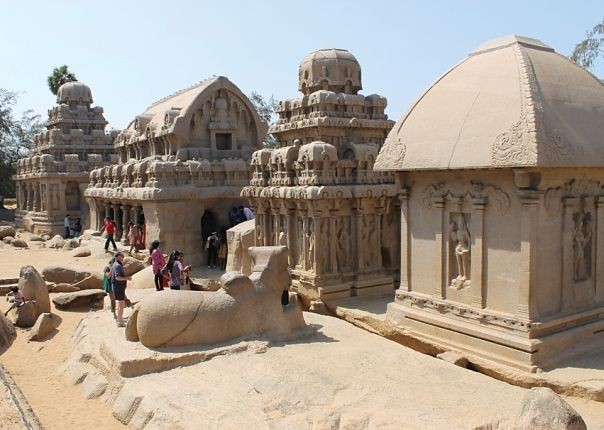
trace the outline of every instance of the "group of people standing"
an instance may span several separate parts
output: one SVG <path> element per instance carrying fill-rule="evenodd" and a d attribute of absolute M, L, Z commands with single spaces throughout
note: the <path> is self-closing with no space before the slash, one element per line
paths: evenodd
<path fill-rule="evenodd" d="M 70 215 L 66 214 L 64 221 L 64 227 L 65 231 L 64 236 L 65 239 L 76 238 L 81 235 L 82 228 L 81 221 L 79 217 L 75 219 L 75 221 L 72 226 Z"/>
<path fill-rule="evenodd" d="M 130 245 L 129 253 L 131 254 L 133 250 L 139 251 L 145 248 L 146 231 L 144 222 L 139 220 L 136 225 L 131 220 L 128 224 L 128 242 Z M 114 251 L 118 251 L 114 238 L 115 233 L 117 226 L 113 219 L 107 216 L 104 220 L 103 225 L 100 231 L 101 233 L 104 231 L 106 235 L 106 241 L 104 247 L 106 253 L 109 252 L 109 244 L 113 246 Z"/>

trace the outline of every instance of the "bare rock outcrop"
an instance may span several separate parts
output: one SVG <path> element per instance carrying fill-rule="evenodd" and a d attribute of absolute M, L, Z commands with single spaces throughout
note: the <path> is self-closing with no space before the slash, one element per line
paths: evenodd
<path fill-rule="evenodd" d="M 146 263 L 133 257 L 125 256 L 123 265 L 126 276 L 132 276 L 137 273 L 141 271 L 147 267 Z"/>
<path fill-rule="evenodd" d="M 106 294 L 105 291 L 89 290 L 76 291 L 78 292 L 60 294 L 52 298 L 53 302 L 59 309 L 70 309 L 84 307 L 90 307 L 99 309 L 103 307 L 103 301 Z"/>
<path fill-rule="evenodd" d="M 22 305 L 10 311 L 9 316 L 12 322 L 15 326 L 23 328 L 27 328 L 32 327 L 35 323 L 39 315 L 37 311 L 35 302 L 31 301 L 27 301 Z"/>
<path fill-rule="evenodd" d="M 39 314 L 50 312 L 50 300 L 46 283 L 38 271 L 32 266 L 23 266 L 20 271 L 20 277 L 18 282 L 18 286 L 23 295 L 26 302 L 31 301 L 35 301 L 36 315 L 36 320 Z"/>
<path fill-rule="evenodd" d="M 522 403 L 518 416 L 511 418 L 501 419 L 488 424 L 477 427 L 473 430 L 587 430 L 587 427 L 582 417 L 565 401 L 552 390 L 548 388 L 539 387 L 541 388 L 532 388 L 526 395 Z"/>
<path fill-rule="evenodd" d="M 253 272 L 249 277 L 237 272 L 228 272 L 221 277 L 223 288 L 215 292 L 191 291 L 170 291 L 169 299 L 163 294 L 155 294 L 147 297 L 140 302 L 136 316 L 136 334 L 131 329 L 129 337 L 138 337 L 143 345 L 150 347 L 162 347 L 192 345 L 207 345 L 216 344 L 240 337 L 265 335 L 272 336 L 284 335 L 304 326 L 302 311 L 297 302 L 297 296 L 292 294 L 288 305 L 282 307 L 281 300 L 283 291 L 288 289 L 290 278 L 287 270 L 288 252 L 284 246 L 275 247 L 253 247 L 249 249 L 254 265 Z"/>
<path fill-rule="evenodd" d="M 0 355 L 3 353 L 11 346 L 17 335 L 16 331 L 12 323 L 6 318 L 2 312 L 0 312 Z"/>
<path fill-rule="evenodd" d="M 81 289 L 89 289 L 102 288 L 102 275 L 98 273 L 84 270 L 74 266 L 68 265 L 55 264 L 46 267 L 42 272 L 45 279 L 50 282 L 58 283 L 62 283 L 74 285 Z"/>
<path fill-rule="evenodd" d="M 42 341 L 56 329 L 59 325 L 61 321 L 60 317 L 51 313 L 43 313 L 39 315 L 39 316 L 34 325 L 30 331 L 28 335 L 28 341 Z"/>

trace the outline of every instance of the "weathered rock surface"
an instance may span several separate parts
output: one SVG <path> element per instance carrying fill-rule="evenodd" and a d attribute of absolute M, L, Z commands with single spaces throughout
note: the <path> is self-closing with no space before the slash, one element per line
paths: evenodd
<path fill-rule="evenodd" d="M 58 327 L 61 321 L 61 318 L 51 313 L 43 313 L 39 315 L 39 316 L 34 325 L 30 331 L 28 335 L 28 341 L 42 341 Z"/>
<path fill-rule="evenodd" d="M 190 286 L 191 290 L 198 291 L 217 291 L 222 288 L 222 284 L 218 280 L 212 279 L 196 279 L 191 282 Z"/>
<path fill-rule="evenodd" d="M 582 417 L 564 400 L 549 388 L 540 387 L 531 389 L 526 394 L 523 400 L 518 416 L 505 419 L 501 419 L 485 425 L 475 427 L 474 430 L 587 430 L 587 427 Z"/>
<path fill-rule="evenodd" d="M 84 290 L 71 293 L 63 293 L 52 298 L 53 302 L 59 309 L 69 309 L 83 307 L 103 308 L 103 301 L 106 294 L 104 291 L 88 290 Z"/>
<path fill-rule="evenodd" d="M 80 288 L 77 287 L 70 284 L 62 283 L 58 283 L 60 284 L 56 284 L 52 285 L 50 291 L 54 293 L 63 293 L 80 291 Z"/>
<path fill-rule="evenodd" d="M 29 301 L 18 307 L 12 310 L 9 314 L 10 319 L 15 326 L 23 328 L 27 328 L 32 327 L 35 323 L 39 315 L 37 311 L 35 302 Z"/>
<path fill-rule="evenodd" d="M 467 358 L 460 353 L 455 351 L 445 351 L 445 352 L 438 354 L 437 357 L 444 361 L 448 362 L 457 366 L 463 367 L 467 367 L 468 363 Z"/>
<path fill-rule="evenodd" d="M 50 312 L 50 300 L 46 283 L 38 271 L 32 266 L 23 266 L 20 271 L 20 277 L 18 282 L 18 286 L 24 297 L 25 301 L 35 301 L 36 312 L 36 319 L 39 314 Z"/>
<path fill-rule="evenodd" d="M 89 248 L 85 247 L 78 247 L 80 248 L 73 249 L 70 253 L 71 256 L 75 258 L 78 257 L 87 257 L 91 255 L 91 252 Z"/>
<path fill-rule="evenodd" d="M 0 355 L 3 353 L 11 346 L 17 335 L 16 331 L 12 323 L 6 318 L 2 312 L 0 312 Z"/>
<path fill-rule="evenodd" d="M 62 249 L 66 251 L 72 250 L 78 248 L 80 245 L 79 240 L 74 238 L 70 239 L 66 239 L 64 243 Z"/>
<path fill-rule="evenodd" d="M 11 244 L 11 243 L 14 239 L 14 237 L 12 236 L 7 236 L 2 239 L 3 243 L 7 244 Z"/>
<path fill-rule="evenodd" d="M 227 231 L 227 238 L 228 250 L 226 271 L 238 271 L 246 275 L 251 274 L 252 268 L 252 261 L 249 255 L 248 251 L 250 247 L 254 246 L 255 240 L 255 220 L 251 220 L 238 224 Z"/>
<path fill-rule="evenodd" d="M 44 241 L 43 237 L 36 235 L 32 235 L 29 239 L 30 241 L 35 242 L 42 242 Z"/>
<path fill-rule="evenodd" d="M 14 227 L 12 226 L 8 226 L 4 225 L 6 226 L 0 226 L 0 239 L 2 239 L 8 236 L 15 237 L 16 235 L 16 231 Z"/>
<path fill-rule="evenodd" d="M 102 282 L 102 278 L 101 274 L 84 270 L 72 265 L 65 265 L 58 264 L 47 266 L 42 272 L 45 279 L 50 282 L 59 283 L 75 284 L 87 278 L 92 277 L 92 283 L 100 286 L 88 287 L 89 288 L 101 288 Z M 78 285 L 77 286 L 82 289 L 82 286 Z"/>
<path fill-rule="evenodd" d="M 148 347 L 154 347 L 216 344 L 247 335 L 282 335 L 293 332 L 305 325 L 296 295 L 290 294 L 290 304 L 286 306 L 281 305 L 282 292 L 288 288 L 289 283 L 287 247 L 252 247 L 249 251 L 254 263 L 253 274 L 249 277 L 237 272 L 228 272 L 221 277 L 222 290 L 214 292 L 182 291 L 171 291 L 168 298 L 162 294 L 154 294 L 143 299 L 140 303 L 137 316 L 137 334 L 142 344 Z"/>
<path fill-rule="evenodd" d="M 154 280 L 154 276 L 151 265 L 138 272 L 132 276 L 132 281 L 128 281 L 128 289 L 140 289 L 155 288 Z"/>
<path fill-rule="evenodd" d="M 22 239 L 18 238 L 14 238 L 10 243 L 13 247 L 18 248 L 28 248 L 28 245 L 26 241 Z"/>
<path fill-rule="evenodd" d="M 316 313 L 324 315 L 328 315 L 330 314 L 324 302 L 320 300 L 314 300 L 316 301 L 311 301 L 309 309 L 310 312 Z"/>
<path fill-rule="evenodd" d="M 65 244 L 65 240 L 62 236 L 58 235 L 55 235 L 49 240 L 47 244 L 47 248 L 58 249 L 63 248 L 64 244 Z"/>
<path fill-rule="evenodd" d="M 123 265 L 126 276 L 132 276 L 137 273 L 141 271 L 147 267 L 146 263 L 135 258 L 129 256 L 125 256 Z"/>
<path fill-rule="evenodd" d="M 47 234 L 46 234 L 42 236 L 42 238 L 44 241 L 48 241 L 52 238 Z"/>

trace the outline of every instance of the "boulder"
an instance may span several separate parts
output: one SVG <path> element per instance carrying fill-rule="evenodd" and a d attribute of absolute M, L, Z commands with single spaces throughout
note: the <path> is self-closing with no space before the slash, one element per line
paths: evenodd
<path fill-rule="evenodd" d="M 132 276 L 132 281 L 128 281 L 128 289 L 140 289 L 155 288 L 154 280 L 154 276 L 151 265 L 140 271 Z"/>
<path fill-rule="evenodd" d="M 16 235 L 16 231 L 14 227 L 12 226 L 8 226 L 4 225 L 6 226 L 0 226 L 0 239 L 2 239 L 8 236 L 15 237 Z"/>
<path fill-rule="evenodd" d="M 586 430 L 587 426 L 581 416 L 565 401 L 552 390 L 548 388 L 539 387 L 530 389 L 524 397 L 518 416 L 509 418 L 497 420 L 488 424 L 475 427 L 474 430 Z"/>
<path fill-rule="evenodd" d="M 40 236 L 36 235 L 32 235 L 29 240 L 33 242 L 42 242 L 45 240 Z"/>
<path fill-rule="evenodd" d="M 448 362 L 457 366 L 465 368 L 468 366 L 468 360 L 460 353 L 456 351 L 445 351 L 445 352 L 438 354 L 437 357 L 444 361 Z"/>
<path fill-rule="evenodd" d="M 70 256 L 75 257 L 73 258 L 82 257 L 87 257 L 91 255 L 91 252 L 89 248 L 85 247 L 81 247 L 74 249 L 70 252 Z"/>
<path fill-rule="evenodd" d="M 196 291 L 217 291 L 222 288 L 222 284 L 218 280 L 210 279 L 192 279 L 190 285 L 190 289 Z"/>
<path fill-rule="evenodd" d="M 141 271 L 147 267 L 147 265 L 145 262 L 141 261 L 136 258 L 128 256 L 125 256 L 123 264 L 126 276 L 132 276 L 137 273 Z"/>
<path fill-rule="evenodd" d="M 51 285 L 50 292 L 57 293 L 64 293 L 71 292 L 80 291 L 80 288 L 77 287 L 70 284 L 62 283 Z"/>
<path fill-rule="evenodd" d="M 18 238 L 16 238 L 11 241 L 11 245 L 16 248 L 28 248 L 27 242 L 25 240 Z"/>
<path fill-rule="evenodd" d="M 126 324 L 125 333 L 126 339 L 129 341 L 138 341 L 137 326 L 137 319 L 139 307 L 139 304 L 134 306 L 134 307 Z"/>
<path fill-rule="evenodd" d="M 74 239 L 66 239 L 64 243 L 62 249 L 67 251 L 75 249 L 79 247 L 80 245 L 78 239 Z"/>
<path fill-rule="evenodd" d="M 83 290 L 102 289 L 103 285 L 102 281 L 102 277 L 96 274 L 91 274 L 91 275 L 71 285 L 79 289 L 79 290 Z"/>
<path fill-rule="evenodd" d="M 56 235 L 50 239 L 47 244 L 47 248 L 58 249 L 63 248 L 65 241 L 62 236 L 58 235 Z"/>
<path fill-rule="evenodd" d="M 0 355 L 3 353 L 11 346 L 17 335 L 16 331 L 12 323 L 6 318 L 2 312 L 0 312 Z"/>
<path fill-rule="evenodd" d="M 58 327 L 61 321 L 60 317 L 51 313 L 43 313 L 39 315 L 39 316 L 34 325 L 30 331 L 28 335 L 28 341 L 41 341 L 43 340 Z"/>
<path fill-rule="evenodd" d="M 11 244 L 11 243 L 14 239 L 14 237 L 12 236 L 7 236 L 2 239 L 3 243 L 7 244 Z"/>
<path fill-rule="evenodd" d="M 57 283 L 61 283 L 74 284 L 84 279 L 92 276 L 96 280 L 102 284 L 102 277 L 99 273 L 87 271 L 74 266 L 61 264 L 55 264 L 46 267 L 42 272 L 42 274 L 47 281 Z"/>
<path fill-rule="evenodd" d="M 51 237 L 47 234 L 46 234 L 42 236 L 42 239 L 45 241 L 47 241 L 51 239 Z"/>
<path fill-rule="evenodd" d="M 226 271 L 238 271 L 248 276 L 251 272 L 252 262 L 248 252 L 249 248 L 255 244 L 255 220 L 250 220 L 239 224 L 227 230 L 227 247 L 228 251 Z"/>
<path fill-rule="evenodd" d="M 25 301 L 35 301 L 36 311 L 37 311 L 36 318 L 40 315 L 38 314 L 50 312 L 50 300 L 46 283 L 38 271 L 32 266 L 23 266 L 20 271 L 20 277 L 18 282 L 18 286 L 24 297 Z"/>
<path fill-rule="evenodd" d="M 39 315 L 36 308 L 36 303 L 32 301 L 28 301 L 21 306 L 14 309 L 9 313 L 10 318 L 15 326 L 23 328 L 27 328 L 32 327 L 35 323 Z"/>
<path fill-rule="evenodd" d="M 102 309 L 104 298 L 106 294 L 104 291 L 90 290 L 84 290 L 71 293 L 65 293 L 53 297 L 53 303 L 60 309 L 70 309 L 82 307 L 90 307 Z"/>

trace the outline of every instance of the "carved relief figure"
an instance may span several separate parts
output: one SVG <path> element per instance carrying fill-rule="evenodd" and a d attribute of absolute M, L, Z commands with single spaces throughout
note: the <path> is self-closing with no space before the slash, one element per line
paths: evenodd
<path fill-rule="evenodd" d="M 379 234 L 376 230 L 376 226 L 375 217 L 370 214 L 368 222 L 368 234 L 367 241 L 363 242 L 368 245 L 368 257 L 365 263 L 367 268 L 368 269 L 377 268 L 378 260 L 378 255 L 379 247 L 378 242 Z"/>
<path fill-rule="evenodd" d="M 315 246 L 314 242 L 315 242 L 312 219 L 308 219 L 308 230 L 306 233 L 306 237 L 308 244 L 308 254 L 306 258 L 306 270 L 312 270 L 314 266 L 314 256 Z"/>
<path fill-rule="evenodd" d="M 462 289 L 470 285 L 470 264 L 471 260 L 470 239 L 470 235 L 464 214 L 457 214 L 456 220 L 451 221 L 449 228 L 449 237 L 450 249 L 454 254 L 456 267 L 452 265 L 450 272 L 453 275 L 451 281 L 451 287 L 458 289 Z M 452 270 L 456 268 L 457 271 Z"/>
<path fill-rule="evenodd" d="M 337 243 L 338 247 L 336 256 L 337 264 L 338 271 L 343 271 L 343 269 L 348 268 L 348 261 L 347 256 L 351 249 L 350 244 L 350 237 L 348 231 L 347 219 L 338 219 L 337 238 Z"/>
<path fill-rule="evenodd" d="M 591 276 L 591 241 L 592 235 L 591 218 L 590 213 L 581 212 L 575 215 L 575 223 L 573 234 L 573 261 L 574 279 L 576 283 L 587 279 Z"/>

